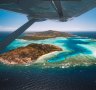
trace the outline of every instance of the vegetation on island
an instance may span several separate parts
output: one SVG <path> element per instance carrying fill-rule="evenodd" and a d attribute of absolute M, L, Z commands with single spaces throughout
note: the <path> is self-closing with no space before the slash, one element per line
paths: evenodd
<path fill-rule="evenodd" d="M 50 38 L 61 37 L 70 37 L 74 35 L 64 32 L 57 31 L 49 30 L 47 31 L 39 32 L 27 33 L 23 36 L 18 38 L 21 38 L 19 39 L 32 40 L 41 40 Z"/>
<path fill-rule="evenodd" d="M 0 55 L 0 61 L 7 64 L 26 64 L 31 63 L 35 61 L 41 56 L 48 53 L 55 51 L 62 51 L 62 49 L 56 46 L 48 44 L 31 44 L 25 47 L 21 47 L 14 50 L 8 52 Z"/>

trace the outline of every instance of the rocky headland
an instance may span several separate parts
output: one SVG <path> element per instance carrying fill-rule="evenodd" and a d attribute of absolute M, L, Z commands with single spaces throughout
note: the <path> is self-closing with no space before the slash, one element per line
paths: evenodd
<path fill-rule="evenodd" d="M 41 56 L 48 53 L 56 51 L 62 51 L 62 49 L 56 46 L 48 44 L 31 44 L 25 47 L 21 47 L 14 50 L 12 50 L 3 54 L 0 55 L 0 62 L 2 62 L 6 64 L 29 64 L 34 62 Z"/>

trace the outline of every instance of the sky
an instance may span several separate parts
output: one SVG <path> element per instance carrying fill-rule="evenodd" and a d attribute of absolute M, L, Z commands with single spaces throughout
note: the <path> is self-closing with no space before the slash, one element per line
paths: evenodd
<path fill-rule="evenodd" d="M 73 19 L 66 22 L 61 22 L 57 20 L 48 20 L 40 22 L 35 22 L 31 27 L 26 30 L 27 31 L 41 31 L 50 30 L 65 31 L 96 31 L 96 8 L 93 9 L 83 14 L 78 17 L 73 18 Z M 1 9 L 0 12 L 0 31 L 14 31 L 28 21 L 27 17 L 26 16 L 26 15 L 10 11 L 4 10 Z"/>

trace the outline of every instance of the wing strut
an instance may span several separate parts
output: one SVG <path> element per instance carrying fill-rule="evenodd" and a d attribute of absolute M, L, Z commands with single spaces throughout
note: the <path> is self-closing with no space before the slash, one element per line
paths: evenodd
<path fill-rule="evenodd" d="M 29 21 L 23 25 L 15 31 L 7 36 L 1 43 L 0 41 L 0 52 L 2 52 L 4 48 L 5 48 L 12 42 L 19 36 L 28 28 L 36 21 L 38 20 L 35 19 L 33 19 Z"/>
<path fill-rule="evenodd" d="M 63 18 L 63 12 L 60 0 L 52 0 L 52 4 L 53 4 L 60 18 Z"/>

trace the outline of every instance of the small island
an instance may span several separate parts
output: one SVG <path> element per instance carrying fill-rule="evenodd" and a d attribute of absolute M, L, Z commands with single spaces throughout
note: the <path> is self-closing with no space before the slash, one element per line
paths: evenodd
<path fill-rule="evenodd" d="M 29 64 L 34 62 L 41 56 L 48 53 L 56 51 L 62 51 L 62 49 L 54 45 L 46 44 L 31 44 L 25 47 L 21 47 L 14 50 L 12 50 L 3 54 L 0 55 L 0 62 L 2 62 L 6 64 Z"/>
<path fill-rule="evenodd" d="M 33 33 L 29 32 L 31 33 L 25 33 L 25 35 L 21 37 L 19 37 L 19 39 L 30 40 L 41 40 L 50 38 L 63 37 L 67 37 L 65 38 L 75 36 L 71 34 L 66 32 L 62 32 L 58 31 L 48 30 L 49 31 L 36 32 L 31 32 Z"/>

